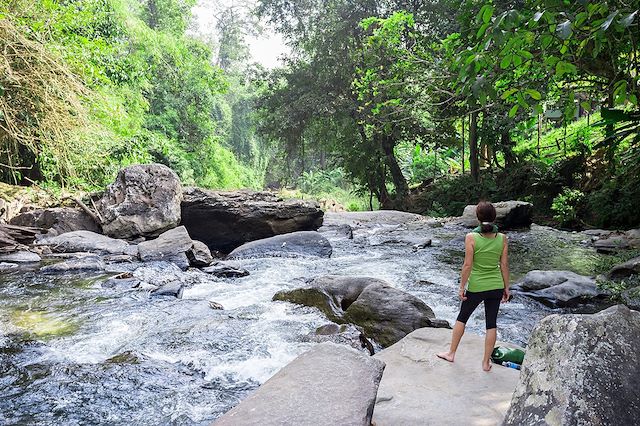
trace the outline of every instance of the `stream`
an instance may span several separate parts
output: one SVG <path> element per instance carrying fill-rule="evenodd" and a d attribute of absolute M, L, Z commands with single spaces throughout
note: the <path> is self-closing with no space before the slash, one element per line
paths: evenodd
<path fill-rule="evenodd" d="M 429 221 L 406 224 L 374 215 L 327 214 L 323 232 L 335 248 L 331 259 L 303 258 L 278 258 L 239 260 L 232 263 L 250 271 L 250 276 L 234 279 L 215 278 L 197 270 L 190 270 L 194 284 L 185 290 L 182 299 L 151 297 L 147 291 L 104 287 L 105 274 L 43 275 L 36 266 L 0 274 L 0 424 L 83 425 L 161 425 L 206 425 L 230 409 L 287 363 L 312 345 L 304 337 L 328 321 L 317 310 L 270 300 L 278 290 L 302 287 L 307 279 L 326 274 L 365 275 L 383 279 L 425 301 L 439 317 L 454 323 L 459 305 L 456 291 L 466 229 L 454 224 Z M 566 269 L 589 275 L 599 255 L 582 242 L 586 236 L 534 225 L 529 231 L 509 232 L 511 274 L 514 281 L 532 269 Z M 501 308 L 498 339 L 524 345 L 535 323 L 548 314 L 565 310 L 547 308 L 532 300 L 518 297 Z M 480 307 L 469 321 L 468 330 L 477 334 L 484 330 L 484 311 Z M 349 222 L 355 227 L 352 241 L 339 232 L 336 225 Z M 415 250 L 413 245 L 432 238 L 433 246 Z M 225 310 L 213 310 L 208 301 L 219 302 Z"/>

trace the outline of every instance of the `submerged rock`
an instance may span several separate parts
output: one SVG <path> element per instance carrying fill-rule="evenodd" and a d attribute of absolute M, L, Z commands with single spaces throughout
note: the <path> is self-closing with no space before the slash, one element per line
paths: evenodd
<path fill-rule="evenodd" d="M 496 210 L 496 224 L 502 229 L 516 229 L 530 226 L 532 222 L 533 206 L 531 203 L 520 201 L 505 201 L 493 203 Z M 458 219 L 462 225 L 469 227 L 475 227 L 479 225 L 476 215 L 476 205 L 467 205 L 464 210 L 462 216 Z"/>
<path fill-rule="evenodd" d="M 35 242 L 36 245 L 45 246 L 49 246 L 52 251 L 62 253 L 89 252 L 99 254 L 122 254 L 137 255 L 137 247 L 130 245 L 124 240 L 114 239 L 107 236 L 88 231 L 81 230 L 65 233 L 57 236 L 41 238 Z"/>
<path fill-rule="evenodd" d="M 156 261 L 166 261 L 174 263 L 182 269 L 186 269 L 189 265 L 189 261 L 186 253 L 191 250 L 193 246 L 193 242 L 184 226 L 180 226 L 163 233 L 155 239 L 139 243 L 138 248 L 140 259 L 145 262 Z"/>
<path fill-rule="evenodd" d="M 102 229 L 105 234 L 117 238 L 134 238 L 139 236 L 154 237 L 178 225 L 181 218 L 182 187 L 178 176 L 169 168 L 160 164 L 146 164 L 129 166 L 120 170 L 114 183 L 110 184 L 97 204 L 97 208 L 103 219 Z"/>
<path fill-rule="evenodd" d="M 297 231 L 316 230 L 322 225 L 323 213 L 316 202 L 297 200 L 284 200 L 272 193 L 244 191 L 226 192 L 211 191 L 195 188 L 185 188 L 182 206 L 182 223 L 187 229 L 192 237 L 203 242 L 211 249 L 219 250 L 227 253 L 247 242 Z"/>
<path fill-rule="evenodd" d="M 635 423 L 640 412 L 640 312 L 632 311 L 621 304 L 592 315 L 551 315 L 543 319 L 533 331 L 529 340 L 520 378 L 504 421 L 505 425 L 573 424 L 625 425 Z"/>
<path fill-rule="evenodd" d="M 298 231 L 246 243 L 231 252 L 228 256 L 229 259 L 240 259 L 270 257 L 330 257 L 332 253 L 332 247 L 328 240 L 318 232 L 312 231 Z"/>
<path fill-rule="evenodd" d="M 383 362 L 348 347 L 327 342 L 318 345 L 301 355 L 283 368 L 257 390 L 238 405 L 215 422 L 215 426 L 247 426 L 260 425 L 265 426 L 288 425 L 304 426 L 329 425 L 354 426 L 370 426 L 377 390 L 384 368 Z"/>
<path fill-rule="evenodd" d="M 547 271 L 535 270 L 529 272 L 519 281 L 510 288 L 514 291 L 542 302 L 553 307 L 557 306 L 560 307 L 573 306 L 583 303 L 598 301 L 602 301 L 608 297 L 608 293 L 598 288 L 595 278 L 579 275 L 570 271 Z"/>
<path fill-rule="evenodd" d="M 431 308 L 415 296 L 392 287 L 384 281 L 366 277 L 324 276 L 313 280 L 308 287 L 279 292 L 274 295 L 273 300 L 290 302 L 318 308 L 331 320 L 337 323 L 350 323 L 360 326 L 367 335 L 384 347 L 389 346 L 417 328 L 426 327 L 450 327 L 446 321 L 436 319 Z"/>
<path fill-rule="evenodd" d="M 168 296 L 172 297 L 181 298 L 184 290 L 184 284 L 179 281 L 175 281 L 168 283 L 161 286 L 156 289 L 151 291 L 151 296 Z"/>
<path fill-rule="evenodd" d="M 79 208 L 63 207 L 57 208 L 35 209 L 21 213 L 10 220 L 10 223 L 14 225 L 35 227 L 47 230 L 50 236 L 81 230 L 85 230 L 99 233 L 101 230 L 99 225 L 85 212 Z"/>

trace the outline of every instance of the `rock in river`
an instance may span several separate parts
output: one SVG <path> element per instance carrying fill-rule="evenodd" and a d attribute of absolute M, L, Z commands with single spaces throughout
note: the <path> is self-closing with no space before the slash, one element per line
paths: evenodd
<path fill-rule="evenodd" d="M 40 245 L 49 246 L 53 252 L 65 253 L 84 252 L 89 252 L 99 254 L 124 254 L 137 255 L 137 247 L 132 245 L 123 240 L 115 239 L 89 231 L 74 231 L 55 236 L 42 238 L 36 241 L 35 245 Z"/>
<path fill-rule="evenodd" d="M 504 425 L 626 425 L 637 424 L 640 407 L 640 312 L 630 310 L 621 304 L 592 315 L 551 315 L 543 319 L 535 328 L 530 337 L 519 383 L 515 390 Z"/>
<path fill-rule="evenodd" d="M 548 305 L 561 307 L 570 306 L 574 306 L 578 304 L 596 301 L 601 301 L 607 298 L 608 294 L 597 287 L 596 280 L 591 277 L 579 275 L 570 271 L 549 271 L 533 270 L 526 274 L 522 279 L 512 286 L 512 290 L 540 301 Z"/>
<path fill-rule="evenodd" d="M 332 253 L 332 246 L 324 236 L 317 232 L 313 231 L 299 231 L 250 242 L 242 245 L 231 252 L 228 256 L 229 259 L 240 259 L 270 257 L 330 257 Z"/>
<path fill-rule="evenodd" d="M 278 292 L 272 300 L 285 301 L 318 308 L 331 320 L 337 323 L 352 323 L 361 327 L 367 335 L 384 347 L 389 346 L 417 328 L 426 327 L 449 327 L 448 322 L 441 320 L 437 320 L 431 308 L 415 296 L 397 289 L 382 280 L 367 277 L 323 276 L 313 280 L 308 287 Z"/>
<path fill-rule="evenodd" d="M 531 203 L 520 201 L 504 201 L 494 203 L 497 215 L 496 222 L 501 229 L 510 229 L 527 227 L 531 225 L 532 221 L 533 206 Z M 459 220 L 464 226 L 471 227 L 475 227 L 479 224 L 476 215 L 476 205 L 466 205 L 462 216 Z"/>
<path fill-rule="evenodd" d="M 329 425 L 352 426 L 370 426 L 377 390 L 384 368 L 383 362 L 348 347 L 327 342 L 315 346 L 292 361 L 238 405 L 215 422 L 215 426 L 268 426 L 285 425 L 306 426 Z"/>
<path fill-rule="evenodd" d="M 41 261 L 41 257 L 37 254 L 29 251 L 19 251 L 17 252 L 0 254 L 0 262 L 26 263 L 32 263 Z"/>
<path fill-rule="evenodd" d="M 193 248 L 193 242 L 184 226 L 180 226 L 165 232 L 155 239 L 142 242 L 138 244 L 138 249 L 141 260 L 146 262 L 155 261 L 166 261 L 174 263 L 184 270 L 189 266 L 189 261 L 186 253 Z"/>
<path fill-rule="evenodd" d="M 14 225 L 34 227 L 49 230 L 48 235 L 52 236 L 79 230 L 85 230 L 98 233 L 101 231 L 99 226 L 87 213 L 77 208 L 63 207 L 57 208 L 33 209 L 19 214 L 11 219 L 10 223 Z"/>
<path fill-rule="evenodd" d="M 297 200 L 284 200 L 269 192 L 254 192 L 246 191 L 224 192 L 211 191 L 195 188 L 185 188 L 182 206 L 182 223 L 193 238 L 203 242 L 211 249 L 219 250 L 227 253 L 247 242 L 266 238 L 295 231 L 316 230 L 322 225 L 323 213 L 316 202 Z"/>
<path fill-rule="evenodd" d="M 628 277 L 632 275 L 640 274 L 640 257 L 636 257 L 613 267 L 608 274 L 611 279 L 620 279 Z"/>
<path fill-rule="evenodd" d="M 148 164 L 144 165 L 135 165 L 124 168 L 119 172 L 114 183 L 110 184 L 96 206 L 104 221 L 102 226 L 104 234 L 117 238 L 134 238 L 140 236 L 152 237 L 177 226 L 181 218 L 182 187 L 178 176 L 169 168 L 160 164 Z"/>

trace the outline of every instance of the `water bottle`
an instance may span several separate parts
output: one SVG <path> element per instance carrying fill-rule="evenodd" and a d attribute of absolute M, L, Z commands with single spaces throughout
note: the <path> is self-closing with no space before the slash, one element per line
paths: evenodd
<path fill-rule="evenodd" d="M 521 365 L 508 361 L 504 361 L 506 362 L 502 362 L 501 365 L 506 367 L 515 369 L 519 370 L 521 369 Z"/>

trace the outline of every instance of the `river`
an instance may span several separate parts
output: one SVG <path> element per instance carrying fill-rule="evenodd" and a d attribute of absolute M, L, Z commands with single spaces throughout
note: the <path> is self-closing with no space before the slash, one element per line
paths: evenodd
<path fill-rule="evenodd" d="M 252 275 L 236 279 L 218 279 L 196 270 L 187 272 L 192 282 L 180 299 L 150 297 L 148 291 L 103 287 L 106 275 L 45 276 L 35 267 L 0 274 L 0 424 L 83 425 L 206 425 L 228 410 L 287 363 L 311 346 L 304 337 L 328 321 L 313 309 L 270 300 L 277 291 L 303 286 L 306 279 L 325 274 L 364 275 L 383 279 L 425 301 L 439 317 L 453 322 L 459 305 L 456 292 L 459 267 L 462 262 L 465 229 L 455 224 L 426 221 L 409 224 L 382 216 L 327 214 L 326 225 L 321 230 L 335 248 L 331 259 L 304 258 L 290 259 L 276 258 L 235 261 L 237 265 L 249 270 Z M 517 279 L 531 269 L 567 269 L 587 275 L 600 255 L 583 243 L 584 235 L 535 226 L 530 231 L 510 232 L 512 279 Z M 554 311 L 528 299 L 517 298 L 501 307 L 499 339 L 524 345 L 536 321 Z M 469 322 L 470 332 L 481 333 L 485 325 L 481 307 Z M 336 225 L 347 222 L 355 226 L 353 241 L 336 231 Z M 432 246 L 417 250 L 412 245 L 431 238 Z M 220 303 L 225 310 L 210 309 L 209 300 Z"/>

